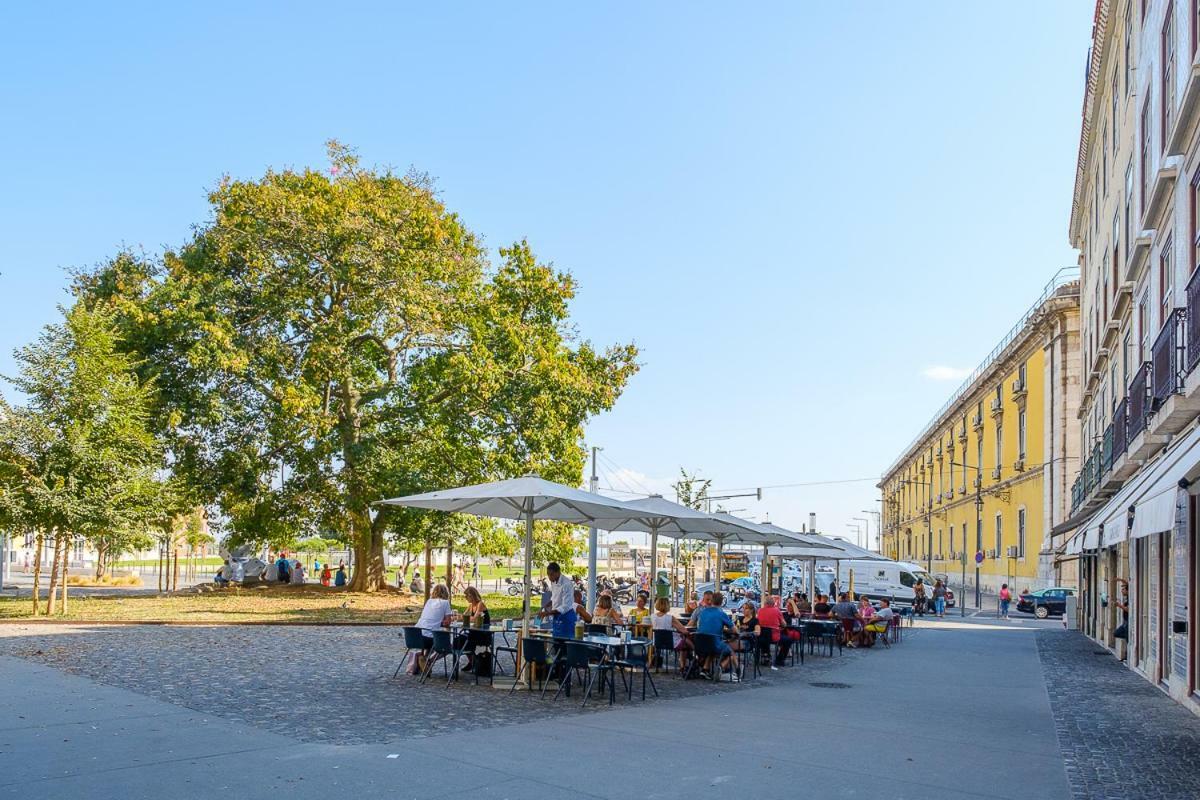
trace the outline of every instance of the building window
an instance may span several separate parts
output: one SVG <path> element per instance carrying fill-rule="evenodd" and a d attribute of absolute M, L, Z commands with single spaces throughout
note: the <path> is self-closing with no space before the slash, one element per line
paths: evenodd
<path fill-rule="evenodd" d="M 1003 558 L 1003 531 L 1002 514 L 998 512 L 995 518 L 995 550 L 996 558 Z"/>
<path fill-rule="evenodd" d="M 1101 161 L 1101 191 L 1104 197 L 1107 197 L 1108 191 L 1108 166 L 1109 136 L 1107 126 L 1103 132 L 1102 140 Z"/>
<path fill-rule="evenodd" d="M 1140 350 L 1138 360 L 1139 365 L 1149 359 L 1149 323 L 1148 292 L 1146 292 L 1139 303 L 1138 314 L 1138 320 L 1140 343 Z"/>
<path fill-rule="evenodd" d="M 1190 211 L 1189 215 L 1191 248 L 1190 253 L 1189 274 L 1195 271 L 1200 264 L 1200 168 L 1198 168 L 1192 178 L 1190 194 Z M 1200 4 L 1200 0 L 1194 1 Z"/>
<path fill-rule="evenodd" d="M 1124 219 L 1125 262 L 1128 263 L 1130 256 L 1130 249 L 1132 245 L 1131 227 L 1132 217 L 1132 197 L 1134 185 L 1132 158 L 1127 165 L 1125 174 Z"/>
<path fill-rule="evenodd" d="M 1159 285 L 1160 329 L 1167 324 L 1173 306 L 1173 278 L 1174 274 L 1173 261 L 1173 238 L 1169 233 L 1160 251 L 1159 262 Z"/>
<path fill-rule="evenodd" d="M 1166 7 L 1164 24 L 1161 33 L 1161 50 L 1162 62 L 1161 75 L 1162 97 L 1162 116 L 1161 146 L 1165 149 L 1174 122 L 1176 101 L 1175 83 L 1176 49 L 1173 1 L 1169 2 Z"/>
<path fill-rule="evenodd" d="M 997 424 L 996 429 L 995 452 L 995 462 L 997 471 L 1001 469 L 1003 461 L 1002 449 L 1003 445 L 1003 425 Z"/>
<path fill-rule="evenodd" d="M 1111 153 L 1115 162 L 1117 143 L 1119 137 L 1118 116 L 1119 78 L 1119 73 L 1118 69 L 1114 68 L 1111 84 L 1111 128 L 1112 132 L 1111 145 Z"/>
<path fill-rule="evenodd" d="M 1026 509 L 1022 507 L 1018 509 L 1017 520 L 1017 558 L 1024 560 L 1026 552 Z"/>
<path fill-rule="evenodd" d="M 1197 44 L 1200 39 L 1200 0 L 1191 0 L 1190 7 L 1190 22 L 1191 52 L 1193 59 L 1197 51 Z"/>
<path fill-rule="evenodd" d="M 34 548 L 35 544 L 35 534 L 31 532 L 24 533 L 24 549 L 30 549 Z"/>
<path fill-rule="evenodd" d="M 1132 21 L 1130 8 L 1133 0 L 1129 0 L 1126 5 L 1124 17 L 1124 61 L 1123 65 L 1124 77 L 1124 85 L 1125 93 L 1129 94 L 1131 90 L 1132 51 L 1133 35 Z"/>
<path fill-rule="evenodd" d="M 1112 284 L 1114 291 L 1120 283 L 1120 243 L 1121 239 L 1120 230 L 1120 211 L 1118 208 L 1114 213 L 1112 224 L 1112 259 L 1111 272 Z"/>
<path fill-rule="evenodd" d="M 1121 385 L 1124 387 L 1128 384 L 1130 373 L 1130 357 L 1132 350 L 1131 334 L 1128 329 L 1124 336 L 1122 351 L 1122 376 L 1123 380 Z"/>
<path fill-rule="evenodd" d="M 1018 460 L 1024 461 L 1026 457 L 1026 412 L 1023 408 L 1018 415 Z"/>
<path fill-rule="evenodd" d="M 1141 172 L 1141 179 L 1139 213 L 1144 215 L 1150 192 L 1150 175 L 1149 162 L 1151 142 L 1151 96 L 1149 91 L 1143 103 L 1140 116 L 1141 134 L 1139 157 L 1139 165 Z"/>

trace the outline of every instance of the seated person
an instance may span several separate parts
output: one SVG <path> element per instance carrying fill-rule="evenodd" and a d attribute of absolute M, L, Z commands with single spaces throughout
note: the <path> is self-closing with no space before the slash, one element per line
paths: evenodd
<path fill-rule="evenodd" d="M 648 624 L 651 611 L 647 604 L 649 599 L 649 593 L 645 591 L 640 591 L 637 596 L 635 606 L 627 616 L 631 624 Z"/>
<path fill-rule="evenodd" d="M 858 610 L 860 615 L 863 620 L 868 620 L 875 615 L 875 610 L 870 601 L 866 596 L 860 598 Z"/>
<path fill-rule="evenodd" d="M 720 660 L 719 666 L 721 670 L 731 670 L 732 664 L 732 650 L 724 639 L 726 632 L 732 634 L 736 632 L 733 621 L 723 608 L 724 597 L 719 591 L 711 594 L 710 605 L 701 607 L 698 612 L 695 628 L 697 633 L 714 635 L 717 641 L 717 653 Z M 731 678 L 735 683 L 738 679 L 737 674 L 731 671 Z"/>
<path fill-rule="evenodd" d="M 424 669 L 425 655 L 432 646 L 432 632 L 449 625 L 453 618 L 454 614 L 449 598 L 449 590 L 444 584 L 440 583 L 432 586 L 430 598 L 426 601 L 421 614 L 415 626 L 421 629 L 424 642 L 424 649 L 410 670 L 411 674 L 416 674 Z"/>
<path fill-rule="evenodd" d="M 858 624 L 861 619 L 857 606 L 850 598 L 848 593 L 844 592 L 839 595 L 838 603 L 834 604 L 832 611 L 833 616 L 841 621 L 847 646 L 854 647 L 859 638 L 857 631 Z"/>
<path fill-rule="evenodd" d="M 794 622 L 802 616 L 812 613 L 812 605 L 808 602 L 807 597 L 803 592 L 793 592 L 787 602 L 786 610 L 786 615 L 791 617 Z"/>
<path fill-rule="evenodd" d="M 345 564 L 339 564 L 334 577 L 334 583 L 335 587 L 345 587 L 347 584 L 347 574 Z"/>
<path fill-rule="evenodd" d="M 673 648 L 677 654 L 679 661 L 680 668 L 686 671 L 688 660 L 688 654 L 693 648 L 688 629 L 670 614 L 670 604 L 668 598 L 658 598 L 653 606 L 655 610 L 651 617 L 651 625 L 653 630 L 669 630 L 673 632 Z"/>
<path fill-rule="evenodd" d="M 619 612 L 614 608 L 612 597 L 605 591 L 597 599 L 596 606 L 592 613 L 592 617 L 591 624 L 602 624 L 609 627 L 616 625 L 623 624 L 623 619 Z"/>
<path fill-rule="evenodd" d="M 573 593 L 576 615 L 585 623 L 591 623 L 593 618 L 591 614 L 586 608 L 583 601 L 582 592 L 576 588 Z"/>
<path fill-rule="evenodd" d="M 819 619 L 829 619 L 832 612 L 832 606 L 829 604 L 827 595 L 817 594 L 817 601 L 812 608 L 813 617 Z"/>
<path fill-rule="evenodd" d="M 703 593 L 698 605 L 689 618 L 688 623 L 688 627 L 695 629 L 699 618 L 698 614 L 705 608 L 712 606 L 713 591 L 709 590 Z"/>
<path fill-rule="evenodd" d="M 777 644 L 776 658 L 770 669 L 775 670 L 780 666 L 784 665 L 792 640 L 788 637 L 780 635 L 784 624 L 783 616 L 777 605 L 777 599 L 771 595 L 767 595 L 762 609 L 757 614 L 758 627 L 756 631 L 760 648 L 764 649 L 769 657 L 769 643 Z"/>
<path fill-rule="evenodd" d="M 740 614 L 734 619 L 740 638 L 733 644 L 736 650 L 746 650 L 753 649 L 757 634 L 759 622 L 753 602 L 746 600 L 740 608 Z M 746 647 L 742 646 L 745 641 Z"/>
<path fill-rule="evenodd" d="M 873 637 L 880 634 L 886 634 L 888 628 L 895 614 L 890 607 L 890 601 L 886 598 L 880 599 L 880 607 L 875 613 L 869 621 L 864 630 L 864 634 Z"/>

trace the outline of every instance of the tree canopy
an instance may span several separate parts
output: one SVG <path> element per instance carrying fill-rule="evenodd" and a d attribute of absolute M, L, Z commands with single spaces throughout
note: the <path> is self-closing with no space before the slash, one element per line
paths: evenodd
<path fill-rule="evenodd" d="M 578 485 L 583 468 L 582 429 L 587 418 L 611 407 L 638 365 L 632 343 L 599 349 L 575 335 L 567 308 L 577 286 L 571 276 L 539 261 L 525 240 L 500 249 L 494 266 L 476 236 L 441 202 L 426 176 L 363 168 L 352 151 L 330 142 L 331 169 L 270 171 L 259 180 L 224 179 L 209 195 L 213 215 L 187 243 L 155 260 L 127 252 L 77 278 L 75 288 L 83 303 L 113 316 L 143 381 L 156 384 L 153 428 L 169 449 L 172 469 L 194 495 L 217 507 L 232 538 L 243 541 L 286 541 L 317 534 L 338 536 L 354 547 L 357 567 L 351 588 L 371 590 L 384 584 L 383 547 L 388 537 L 413 535 L 421 513 L 370 506 L 380 498 L 538 471 L 545 478 Z"/>

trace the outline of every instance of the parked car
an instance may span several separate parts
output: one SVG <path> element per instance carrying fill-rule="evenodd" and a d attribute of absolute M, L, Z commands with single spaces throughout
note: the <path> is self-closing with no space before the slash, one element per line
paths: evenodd
<path fill-rule="evenodd" d="M 1045 619 L 1050 616 L 1061 616 L 1065 613 L 1067 597 L 1074 595 L 1075 590 L 1071 588 L 1059 587 L 1053 587 L 1032 592 L 1020 594 L 1015 610 L 1020 612 L 1033 614 L 1037 619 Z"/>

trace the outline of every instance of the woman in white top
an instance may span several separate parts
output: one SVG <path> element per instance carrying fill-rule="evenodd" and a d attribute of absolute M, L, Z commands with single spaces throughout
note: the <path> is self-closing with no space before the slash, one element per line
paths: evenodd
<path fill-rule="evenodd" d="M 432 641 L 432 631 L 447 626 L 450 622 L 454 613 L 449 600 L 449 592 L 445 584 L 439 583 L 432 587 L 430 599 L 425 603 L 421 615 L 416 624 L 417 627 L 422 629 L 424 638 L 428 641 Z"/>
<path fill-rule="evenodd" d="M 654 604 L 655 611 L 651 616 L 651 625 L 653 630 L 668 630 L 673 632 L 673 647 L 677 654 L 681 669 L 686 671 L 688 657 L 688 653 L 692 648 L 689 631 L 670 612 L 670 604 L 667 598 L 659 597 Z"/>
<path fill-rule="evenodd" d="M 303 585 L 305 582 L 305 572 L 302 564 L 298 561 L 296 561 L 293 566 L 291 574 L 290 583 L 293 585 Z"/>

